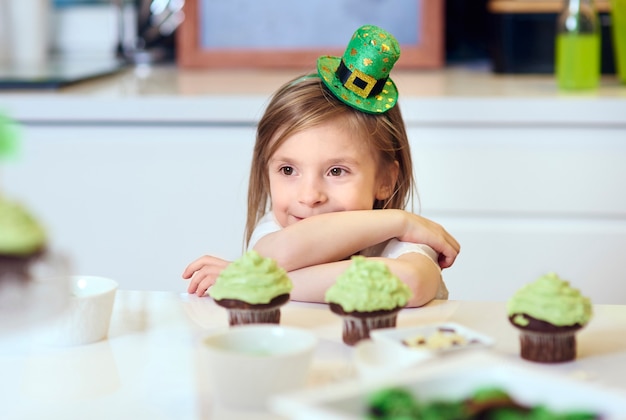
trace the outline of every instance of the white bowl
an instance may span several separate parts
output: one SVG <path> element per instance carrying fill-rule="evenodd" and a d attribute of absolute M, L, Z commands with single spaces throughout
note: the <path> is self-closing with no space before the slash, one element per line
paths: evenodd
<path fill-rule="evenodd" d="M 60 315 L 52 319 L 44 325 L 43 336 L 46 343 L 59 346 L 67 346 L 88 344 L 103 340 L 107 337 L 116 293 L 118 286 L 117 282 L 109 278 L 93 276 L 71 276 L 69 280 L 71 294 L 67 306 Z"/>
<path fill-rule="evenodd" d="M 207 357 L 208 375 L 215 401 L 225 407 L 241 409 L 267 409 L 268 398 L 274 394 L 299 388 L 305 385 L 315 349 L 318 341 L 314 333 L 304 329 L 266 324 L 252 324 L 234 327 L 211 335 L 202 340 L 202 346 Z"/>

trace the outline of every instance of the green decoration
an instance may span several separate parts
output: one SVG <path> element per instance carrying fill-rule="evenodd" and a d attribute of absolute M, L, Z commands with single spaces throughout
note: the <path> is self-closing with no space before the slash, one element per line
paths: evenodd
<path fill-rule="evenodd" d="M 0 160 L 12 157 L 17 154 L 19 147 L 19 132 L 17 124 L 6 116 L 0 113 Z"/>
<path fill-rule="evenodd" d="M 394 36 L 379 27 L 372 25 L 367 25 L 359 28 L 352 37 L 342 57 L 324 56 L 318 58 L 317 65 L 318 73 L 329 90 L 340 100 L 350 106 L 366 113 L 378 114 L 383 113 L 394 107 L 398 98 L 398 92 L 394 83 L 389 77 L 390 72 L 400 55 L 400 47 Z"/>

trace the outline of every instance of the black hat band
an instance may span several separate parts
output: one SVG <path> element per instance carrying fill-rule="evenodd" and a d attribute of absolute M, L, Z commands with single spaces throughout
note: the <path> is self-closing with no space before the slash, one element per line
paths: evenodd
<path fill-rule="evenodd" d="M 358 95 L 364 98 L 367 98 L 375 96 L 381 93 L 388 79 L 388 77 L 378 80 L 368 75 L 357 69 L 351 71 L 344 63 L 342 59 L 336 71 L 337 76 L 345 88 Z"/>

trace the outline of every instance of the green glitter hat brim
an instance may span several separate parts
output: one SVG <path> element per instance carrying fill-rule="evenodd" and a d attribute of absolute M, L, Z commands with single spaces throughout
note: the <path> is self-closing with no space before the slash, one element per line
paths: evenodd
<path fill-rule="evenodd" d="M 397 105 L 398 93 L 395 83 L 389 78 L 381 93 L 372 97 L 364 98 L 345 88 L 335 73 L 341 61 L 341 57 L 327 56 L 318 57 L 317 64 L 318 73 L 324 83 L 333 94 L 338 99 L 348 105 L 363 112 L 374 114 L 380 114 L 385 112 Z"/>

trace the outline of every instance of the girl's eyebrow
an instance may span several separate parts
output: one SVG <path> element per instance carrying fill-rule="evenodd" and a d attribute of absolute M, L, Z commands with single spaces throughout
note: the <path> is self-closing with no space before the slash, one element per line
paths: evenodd
<path fill-rule="evenodd" d="M 357 159 L 350 157 L 345 157 L 339 156 L 341 157 L 335 157 L 327 161 L 328 164 L 331 165 L 346 164 L 352 166 L 360 166 L 360 161 Z"/>
<path fill-rule="evenodd" d="M 349 166 L 355 168 L 361 166 L 361 162 L 357 159 L 350 157 L 334 157 L 327 160 L 322 163 L 322 166 L 331 166 L 344 165 Z M 269 159 L 268 165 L 273 165 L 282 164 L 293 165 L 297 166 L 300 162 L 296 159 L 289 158 L 287 157 L 276 156 Z"/>
<path fill-rule="evenodd" d="M 270 158 L 268 162 L 269 163 L 292 163 L 294 160 L 290 158 L 281 156 L 277 156 L 275 155 L 271 157 Z"/>

